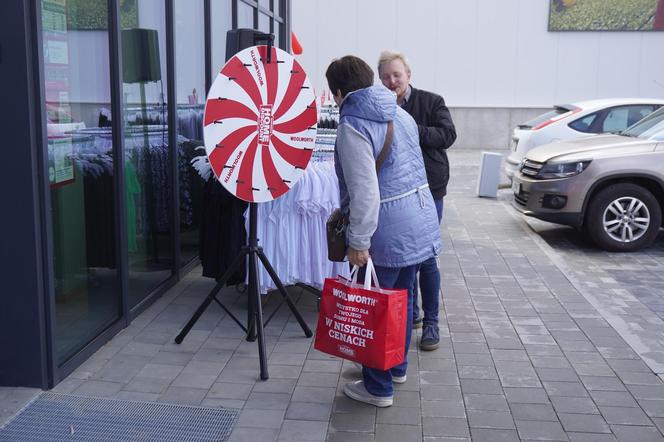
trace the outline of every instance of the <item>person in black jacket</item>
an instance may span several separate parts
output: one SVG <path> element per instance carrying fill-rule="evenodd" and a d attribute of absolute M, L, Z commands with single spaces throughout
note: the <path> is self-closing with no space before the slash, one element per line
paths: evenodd
<path fill-rule="evenodd" d="M 379 76 L 383 84 L 397 95 L 397 103 L 412 116 L 418 126 L 420 145 L 422 150 L 428 183 L 436 205 L 439 221 L 442 221 L 443 202 L 449 177 L 449 163 L 446 151 L 456 140 L 456 131 L 449 111 L 443 98 L 437 94 L 415 88 L 410 85 L 411 69 L 405 57 L 398 52 L 384 51 L 380 56 L 378 67 Z M 424 312 L 424 318 L 420 318 L 417 303 L 417 282 L 414 288 L 415 298 L 413 323 L 415 328 L 424 325 L 420 346 L 421 350 L 435 350 L 439 344 L 438 317 L 440 298 L 440 271 L 435 257 L 421 264 L 420 271 L 420 284 L 422 295 L 422 308 Z"/>

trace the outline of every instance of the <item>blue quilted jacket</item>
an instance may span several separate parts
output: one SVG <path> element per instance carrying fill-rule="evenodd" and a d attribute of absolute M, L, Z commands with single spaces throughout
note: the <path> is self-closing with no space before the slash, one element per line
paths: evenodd
<path fill-rule="evenodd" d="M 397 105 L 395 95 L 384 86 L 373 86 L 347 94 L 340 109 L 340 124 L 347 124 L 362 135 L 373 147 L 374 158 L 377 158 L 384 144 L 389 120 L 394 122 L 394 134 L 389 154 L 378 174 L 378 183 L 381 201 L 376 229 L 371 239 L 370 253 L 375 265 L 386 267 L 404 267 L 420 263 L 437 254 L 442 248 L 437 215 L 430 190 L 426 188 L 427 180 L 416 124 L 411 116 Z M 342 209 L 347 208 L 349 203 L 348 190 L 340 162 L 336 160 L 336 172 L 339 179 Z M 402 196 L 419 188 L 418 191 Z"/>

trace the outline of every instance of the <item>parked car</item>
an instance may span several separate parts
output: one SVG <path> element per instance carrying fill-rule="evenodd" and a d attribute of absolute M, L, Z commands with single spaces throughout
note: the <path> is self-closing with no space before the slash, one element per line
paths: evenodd
<path fill-rule="evenodd" d="M 512 179 L 526 153 L 535 147 L 552 142 L 578 138 L 594 134 L 612 132 L 619 132 L 634 124 L 655 110 L 664 105 L 664 99 L 602 99 L 555 106 L 552 110 L 524 123 L 517 126 L 514 130 L 510 148 L 511 152 L 506 160 L 504 170 L 508 178 Z"/>
<path fill-rule="evenodd" d="M 514 177 L 512 187 L 514 195 L 513 206 L 522 213 L 547 221 L 583 228 L 598 246 L 609 251 L 634 251 L 651 244 L 662 226 L 662 209 L 664 205 L 664 107 L 619 134 L 598 135 L 581 139 L 553 143 L 535 148 L 527 153 L 518 172 Z"/>

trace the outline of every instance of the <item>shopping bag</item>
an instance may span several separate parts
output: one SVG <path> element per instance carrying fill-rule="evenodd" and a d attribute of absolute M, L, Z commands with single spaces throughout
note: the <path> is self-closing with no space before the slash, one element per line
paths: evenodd
<path fill-rule="evenodd" d="M 321 299 L 314 348 L 325 353 L 353 361 L 372 368 L 386 370 L 404 362 L 407 314 L 408 291 L 404 289 L 383 289 L 379 286 L 372 261 L 367 264 L 364 284 L 357 284 L 358 270 L 356 265 L 351 272 L 351 280 L 341 277 L 325 279 Z M 372 278 L 375 284 L 372 288 Z"/>

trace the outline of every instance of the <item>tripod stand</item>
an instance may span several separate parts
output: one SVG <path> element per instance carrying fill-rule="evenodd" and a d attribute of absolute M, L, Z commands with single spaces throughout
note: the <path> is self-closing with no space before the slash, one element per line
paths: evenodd
<path fill-rule="evenodd" d="M 247 335 L 247 340 L 252 342 L 258 339 L 258 343 L 260 366 L 260 378 L 266 381 L 269 377 L 267 366 L 266 351 L 264 336 L 264 328 L 280 307 L 279 305 L 264 324 L 263 319 L 258 277 L 258 258 L 260 260 L 303 330 L 306 337 L 311 337 L 313 334 L 290 298 L 285 288 L 264 253 L 262 247 L 258 246 L 257 229 L 257 203 L 249 203 L 250 215 L 250 228 L 248 245 L 243 247 L 241 251 L 212 290 L 198 308 L 182 330 L 175 338 L 175 343 L 180 344 L 194 325 L 213 300 L 234 320 Z M 219 300 L 216 296 L 240 265 L 244 265 L 246 256 L 248 260 L 248 322 L 246 328 Z"/>

